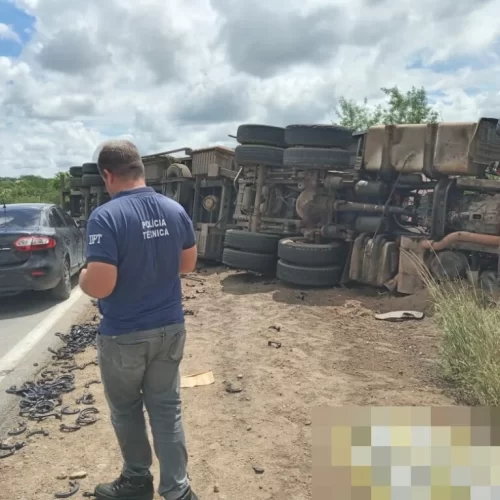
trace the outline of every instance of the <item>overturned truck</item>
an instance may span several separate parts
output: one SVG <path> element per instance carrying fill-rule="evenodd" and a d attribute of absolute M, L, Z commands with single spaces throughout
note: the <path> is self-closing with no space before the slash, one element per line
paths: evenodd
<path fill-rule="evenodd" d="M 236 191 L 233 185 L 236 175 L 233 149 L 217 146 L 195 150 L 185 148 L 148 155 L 142 158 L 145 167 L 146 183 L 156 191 L 175 200 L 183 206 L 192 219 L 197 239 L 198 256 L 203 259 L 220 262 L 222 257 L 224 236 L 227 228 L 233 228 L 233 212 L 236 201 Z M 84 227 L 92 211 L 110 199 L 95 163 L 86 163 L 81 166 L 74 166 L 69 169 L 70 177 L 69 184 L 63 192 L 63 202 L 72 217 L 80 226 Z"/>
<path fill-rule="evenodd" d="M 243 125 L 238 128 L 235 154 L 238 191 L 234 216 L 237 228 L 226 233 L 223 261 L 228 266 L 269 274 L 275 273 L 281 280 L 295 285 L 330 286 L 351 282 L 381 287 L 407 294 L 415 293 L 422 285 L 422 265 L 436 280 L 465 278 L 488 289 L 498 288 L 500 236 L 500 178 L 497 170 L 500 157 L 500 137 L 497 119 L 483 118 L 473 123 L 406 124 L 371 127 L 367 132 L 354 134 L 350 130 L 334 125 L 293 125 L 283 128 L 258 125 Z"/>

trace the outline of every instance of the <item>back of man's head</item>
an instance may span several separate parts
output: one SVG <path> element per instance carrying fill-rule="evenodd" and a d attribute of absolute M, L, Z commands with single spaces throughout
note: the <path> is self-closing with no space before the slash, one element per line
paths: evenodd
<path fill-rule="evenodd" d="M 99 148 L 99 152 L 97 160 L 98 167 L 101 174 L 106 170 L 125 180 L 135 180 L 144 177 L 145 171 L 141 156 L 136 146 L 131 142 L 127 140 L 110 140 L 103 143 Z"/>

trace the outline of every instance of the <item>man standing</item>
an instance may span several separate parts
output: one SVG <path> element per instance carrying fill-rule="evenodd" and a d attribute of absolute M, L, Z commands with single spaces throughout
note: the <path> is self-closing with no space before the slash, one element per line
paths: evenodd
<path fill-rule="evenodd" d="M 88 224 L 87 268 L 80 274 L 80 287 L 87 294 L 99 300 L 99 309 L 103 317 L 97 341 L 99 362 L 103 385 L 111 413 L 111 420 L 122 452 L 124 463 L 120 477 L 111 483 L 99 484 L 94 491 L 99 500 L 152 500 L 154 495 L 153 478 L 150 473 L 152 451 L 147 437 L 143 406 L 147 409 L 153 434 L 154 448 L 160 464 L 159 494 L 167 500 L 198 500 L 191 490 L 187 476 L 187 455 L 181 415 L 179 364 L 182 360 L 186 336 L 183 313 L 180 274 L 195 270 L 197 253 L 192 223 L 183 208 L 177 203 L 146 186 L 144 166 L 138 149 L 130 141 L 119 140 L 103 143 L 96 163 L 112 200 L 92 211 Z"/>

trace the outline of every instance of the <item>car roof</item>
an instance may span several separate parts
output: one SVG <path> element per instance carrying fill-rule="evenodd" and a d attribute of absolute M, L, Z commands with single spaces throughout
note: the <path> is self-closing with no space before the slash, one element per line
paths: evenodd
<path fill-rule="evenodd" d="M 10 207 L 23 209 L 26 208 L 35 208 L 41 209 L 50 207 L 54 206 L 54 204 L 48 203 L 12 203 L 10 204 L 6 204 L 4 205 L 8 208 Z M 4 204 L 0 205 L 0 206 L 4 206 L 2 205 Z"/>

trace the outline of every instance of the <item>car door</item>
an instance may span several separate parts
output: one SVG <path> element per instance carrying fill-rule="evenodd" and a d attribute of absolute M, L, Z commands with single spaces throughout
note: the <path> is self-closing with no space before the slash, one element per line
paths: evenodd
<path fill-rule="evenodd" d="M 77 247 L 76 240 L 70 229 L 64 220 L 62 213 L 55 205 L 48 210 L 48 219 L 50 227 L 54 228 L 58 237 L 64 244 L 67 249 L 69 254 L 72 271 L 78 264 Z"/>
<path fill-rule="evenodd" d="M 81 230 L 77 225 L 73 219 L 68 213 L 63 210 L 59 209 L 64 220 L 66 225 L 69 229 L 74 238 L 76 246 L 76 255 L 75 266 L 79 268 L 83 264 L 85 260 L 85 253 L 84 236 Z"/>

